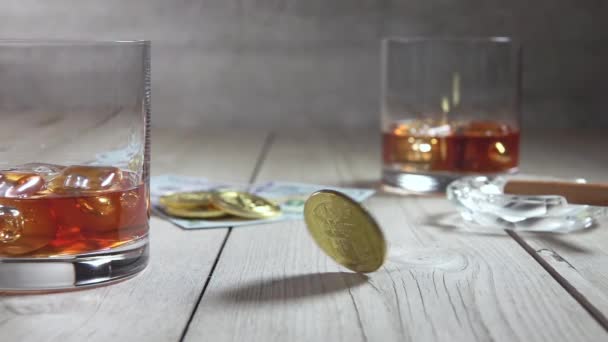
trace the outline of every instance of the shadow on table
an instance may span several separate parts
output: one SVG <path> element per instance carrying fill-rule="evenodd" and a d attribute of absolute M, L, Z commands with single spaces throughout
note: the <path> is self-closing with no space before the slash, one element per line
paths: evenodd
<path fill-rule="evenodd" d="M 344 291 L 361 285 L 367 282 L 369 278 L 363 274 L 351 273 L 331 272 L 329 273 L 316 273 L 293 276 L 277 279 L 258 280 L 243 284 L 241 286 L 227 290 L 222 293 L 222 297 L 225 301 L 237 303 L 248 302 L 256 302 L 279 301 L 293 300 L 324 295 Z"/>
<path fill-rule="evenodd" d="M 357 188 L 372 189 L 376 191 L 373 197 L 412 199 L 418 199 L 422 200 L 427 199 L 441 199 L 445 198 L 445 193 L 429 193 L 423 194 L 392 187 L 382 184 L 381 179 L 365 179 L 359 180 L 341 182 L 336 186 L 351 188 Z"/>
<path fill-rule="evenodd" d="M 449 212 L 447 213 L 429 214 L 422 223 L 425 225 L 441 229 L 442 230 L 447 233 L 452 233 L 473 235 L 496 236 L 500 236 L 507 237 L 507 234 L 502 230 L 492 230 L 474 229 L 465 226 L 465 223 L 459 214 L 455 212 Z"/>
<path fill-rule="evenodd" d="M 370 189 L 374 189 L 376 190 L 380 188 L 381 184 L 380 185 L 380 180 L 376 179 L 361 179 L 359 180 L 347 181 L 343 181 L 338 184 L 338 186 L 342 187 L 361 188 Z"/>
<path fill-rule="evenodd" d="M 562 234 L 539 232 L 518 232 L 517 234 L 524 238 L 530 237 L 547 246 L 551 246 L 558 249 L 567 251 L 571 253 L 586 254 L 593 253 L 593 249 L 583 245 L 581 241 L 573 240 L 568 237 L 573 236 L 579 236 L 590 233 L 598 228 L 598 224 L 594 224 L 593 226 L 577 232 Z"/>

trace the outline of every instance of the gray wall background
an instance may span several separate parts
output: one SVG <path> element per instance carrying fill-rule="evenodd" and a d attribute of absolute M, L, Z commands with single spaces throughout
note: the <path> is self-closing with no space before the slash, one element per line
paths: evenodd
<path fill-rule="evenodd" d="M 608 127 L 608 1 L 604 0 L 458 0 L 169 0 L 3 0 L 0 4 L 0 34 L 2 38 L 133 39 L 152 39 L 153 121 L 155 126 L 199 126 L 278 127 L 313 123 L 324 126 L 378 126 L 379 68 L 379 39 L 386 35 L 472 36 L 509 35 L 520 39 L 524 45 L 524 127 Z"/>

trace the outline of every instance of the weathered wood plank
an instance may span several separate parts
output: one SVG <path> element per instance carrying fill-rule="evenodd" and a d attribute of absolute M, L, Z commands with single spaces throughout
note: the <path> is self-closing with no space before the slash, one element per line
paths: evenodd
<path fill-rule="evenodd" d="M 589 341 L 607 339 L 608 335 L 595 320 L 514 241 L 506 235 L 472 234 L 458 229 L 459 219 L 447 201 L 441 198 L 398 197 L 380 193 L 365 203 L 383 227 L 390 244 L 390 257 L 381 271 L 365 276 L 351 273 L 336 265 L 318 250 L 307 235 L 303 222 L 286 222 L 234 230 L 225 247 L 210 284 L 194 317 L 186 337 L 186 341 L 209 340 L 371 341 L 449 340 L 506 341 Z M 283 132 L 276 139 L 260 174 L 261 179 L 286 179 L 333 185 L 369 185 L 379 178 L 379 139 L 364 132 L 323 132 L 308 130 L 304 132 Z"/>
<path fill-rule="evenodd" d="M 606 249 L 608 242 L 608 217 L 599 221 L 595 227 L 589 230 L 567 235 L 543 234 L 517 234 L 521 243 L 584 305 L 589 308 L 592 314 L 608 329 L 608 253 Z M 523 171 L 535 174 L 544 174 L 567 178 L 584 178 L 598 182 L 608 182 L 606 171 L 608 167 L 608 137 L 595 132 L 564 132 L 558 135 L 554 134 L 530 135 L 527 142 L 524 146 Z"/>
<path fill-rule="evenodd" d="M 42 295 L 0 296 L 0 340 L 7 341 L 174 341 L 179 339 L 197 301 L 227 233 L 228 229 L 185 231 L 157 218 L 151 218 L 151 257 L 149 266 L 143 273 L 129 280 L 110 286 L 80 291 Z M 223 132 L 173 131 L 160 129 L 153 131 L 153 159 L 152 168 L 154 174 L 173 173 L 245 182 L 249 179 L 265 139 L 265 134 L 242 131 Z M 62 151 L 52 151 L 59 157 Z"/>

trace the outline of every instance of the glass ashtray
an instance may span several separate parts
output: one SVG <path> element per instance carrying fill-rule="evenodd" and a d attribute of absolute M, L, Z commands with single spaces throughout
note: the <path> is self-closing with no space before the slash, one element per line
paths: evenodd
<path fill-rule="evenodd" d="M 592 227 L 598 218 L 608 216 L 608 207 L 569 204 L 564 197 L 556 195 L 548 195 L 536 196 L 503 194 L 503 188 L 509 179 L 502 177 L 494 177 L 477 176 L 461 178 L 451 183 L 446 190 L 448 199 L 456 204 L 467 226 L 476 230 L 504 230 L 564 233 L 568 233 Z"/>

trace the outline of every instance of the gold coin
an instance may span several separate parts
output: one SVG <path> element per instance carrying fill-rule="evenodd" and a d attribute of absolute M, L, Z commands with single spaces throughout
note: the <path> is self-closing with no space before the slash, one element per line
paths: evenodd
<path fill-rule="evenodd" d="M 380 268 L 384 262 L 387 250 L 386 240 L 379 226 L 373 217 L 358 203 L 342 193 L 331 190 L 322 190 L 312 194 L 307 200 L 304 207 L 304 217 L 309 232 L 316 243 L 326 254 L 338 263 L 351 270 L 365 273 L 372 272 Z"/>
<path fill-rule="evenodd" d="M 212 206 L 203 207 L 199 208 L 190 208 L 186 209 L 167 206 L 162 208 L 164 212 L 171 216 L 183 218 L 204 219 L 221 217 L 226 215 L 226 213 Z"/>
<path fill-rule="evenodd" d="M 163 207 L 169 207 L 179 209 L 194 209 L 203 207 L 211 205 L 211 192 L 201 191 L 196 192 L 181 192 L 164 195 L 160 197 L 159 202 Z"/>
<path fill-rule="evenodd" d="M 223 211 L 235 216 L 254 219 L 270 218 L 279 215 L 281 212 L 280 206 L 273 202 L 258 196 L 246 192 L 230 191 L 222 191 L 213 193 L 211 200 L 214 205 Z"/>

